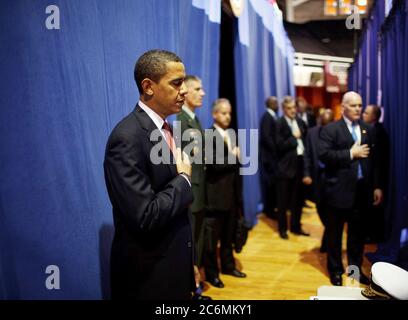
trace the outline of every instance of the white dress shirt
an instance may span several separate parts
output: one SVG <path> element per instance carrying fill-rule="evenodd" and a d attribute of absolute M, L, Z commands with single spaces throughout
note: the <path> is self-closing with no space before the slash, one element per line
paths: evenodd
<path fill-rule="evenodd" d="M 223 129 L 216 124 L 214 122 L 214 126 L 216 129 L 220 134 L 226 142 L 229 150 L 231 151 L 232 150 L 232 146 L 231 139 L 229 135 L 226 130 Z"/>
<path fill-rule="evenodd" d="M 297 131 L 301 132 L 298 125 L 296 120 L 294 119 L 288 118 L 290 117 L 285 116 L 285 118 L 288 124 L 291 129 L 293 135 L 296 131 Z M 304 146 L 303 142 L 301 138 L 296 138 L 297 140 L 297 147 L 296 151 L 298 156 L 303 156 L 304 152 Z"/>
<path fill-rule="evenodd" d="M 298 115 L 306 124 L 307 126 L 308 124 L 307 113 L 305 112 L 301 113 L 298 114 Z"/>

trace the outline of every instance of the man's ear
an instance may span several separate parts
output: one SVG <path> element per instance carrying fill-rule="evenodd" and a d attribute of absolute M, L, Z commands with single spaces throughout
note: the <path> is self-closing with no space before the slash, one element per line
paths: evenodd
<path fill-rule="evenodd" d="M 141 84 L 143 91 L 144 94 L 151 96 L 154 94 L 153 85 L 154 82 L 150 79 L 148 78 L 146 78 L 142 80 Z"/>

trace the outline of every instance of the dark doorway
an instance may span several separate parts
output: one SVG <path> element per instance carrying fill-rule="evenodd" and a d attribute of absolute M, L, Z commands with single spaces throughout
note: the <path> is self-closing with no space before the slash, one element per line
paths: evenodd
<path fill-rule="evenodd" d="M 221 18 L 220 50 L 219 83 L 219 98 L 227 98 L 231 102 L 232 108 L 232 115 L 231 128 L 237 129 L 236 99 L 235 84 L 234 55 L 234 44 L 237 19 L 232 14 L 226 13 L 223 8 Z"/>

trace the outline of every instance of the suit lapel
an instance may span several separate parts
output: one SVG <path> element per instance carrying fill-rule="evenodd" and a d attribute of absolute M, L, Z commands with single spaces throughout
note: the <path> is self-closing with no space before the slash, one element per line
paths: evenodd
<path fill-rule="evenodd" d="M 361 121 L 359 121 L 361 137 L 361 142 L 362 146 L 364 144 L 368 144 L 368 134 L 366 125 Z"/>
<path fill-rule="evenodd" d="M 340 129 L 343 131 L 342 136 L 346 137 L 349 143 L 349 145 L 353 145 L 355 143 L 353 137 L 350 132 L 344 119 L 342 118 L 340 121 Z"/>
<path fill-rule="evenodd" d="M 281 121 L 283 122 L 283 126 L 287 132 L 287 135 L 292 134 L 292 130 L 287 122 L 286 118 L 283 116 L 282 115 Z"/>
<path fill-rule="evenodd" d="M 154 146 L 160 142 L 160 140 L 156 141 L 152 141 L 150 138 L 153 131 L 157 129 L 158 129 L 155 124 L 145 111 L 138 105 L 137 105 L 133 112 L 133 113 L 139 121 L 139 124 L 140 122 L 142 128 L 146 131 L 146 134 L 148 139 L 152 144 Z M 167 143 L 163 143 L 165 149 L 166 148 L 165 152 L 169 152 L 170 156 L 170 164 L 162 164 L 165 165 L 169 169 L 173 176 L 177 175 L 177 167 L 176 167 L 173 155 L 168 146 Z"/>

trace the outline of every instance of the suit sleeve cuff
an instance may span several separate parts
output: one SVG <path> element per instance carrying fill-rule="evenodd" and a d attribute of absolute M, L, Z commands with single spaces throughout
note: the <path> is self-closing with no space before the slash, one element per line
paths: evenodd
<path fill-rule="evenodd" d="M 183 172 L 179 174 L 186 179 L 190 187 L 191 187 L 190 175 L 189 177 L 186 173 Z"/>

